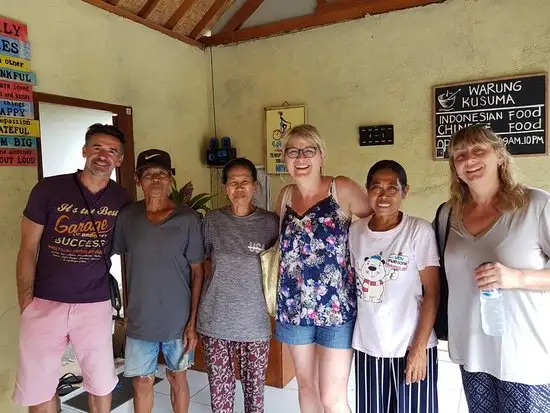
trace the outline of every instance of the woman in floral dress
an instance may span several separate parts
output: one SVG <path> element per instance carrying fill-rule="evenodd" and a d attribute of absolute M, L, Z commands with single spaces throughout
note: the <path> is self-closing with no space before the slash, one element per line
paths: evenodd
<path fill-rule="evenodd" d="M 283 139 L 285 163 L 295 183 L 285 187 L 281 192 L 277 205 L 277 213 L 282 215 L 280 285 L 277 301 L 275 335 L 278 340 L 289 345 L 294 363 L 299 389 L 299 400 L 302 413 L 350 413 L 347 399 L 347 388 L 352 358 L 351 343 L 356 314 L 355 278 L 351 267 L 348 246 L 348 231 L 353 213 L 361 218 L 370 215 L 371 211 L 365 189 L 349 178 L 323 176 L 322 169 L 326 153 L 326 147 L 316 128 L 310 125 L 301 125 L 291 129 Z"/>

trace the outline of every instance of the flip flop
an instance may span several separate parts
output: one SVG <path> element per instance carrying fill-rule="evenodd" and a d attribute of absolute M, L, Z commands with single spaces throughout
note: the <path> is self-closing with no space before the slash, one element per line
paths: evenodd
<path fill-rule="evenodd" d="M 57 391 L 58 396 L 62 397 L 68 394 L 77 389 L 77 388 L 70 384 L 65 383 L 58 386 Z"/>
<path fill-rule="evenodd" d="M 69 384 L 70 385 L 82 383 L 83 379 L 83 377 L 81 376 L 77 376 L 72 373 L 67 373 L 59 379 L 59 382 L 58 387 L 65 384 Z"/>

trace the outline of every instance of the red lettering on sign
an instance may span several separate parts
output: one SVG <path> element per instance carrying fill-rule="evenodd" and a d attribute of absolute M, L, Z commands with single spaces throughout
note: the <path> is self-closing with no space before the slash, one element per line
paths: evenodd
<path fill-rule="evenodd" d="M 0 17 L 0 34 L 4 35 L 4 36 L 21 40 L 26 42 L 28 41 L 27 32 L 27 25 L 17 21 L 3 17 Z"/>
<path fill-rule="evenodd" d="M 0 153 L 0 166 L 37 166 L 37 161 L 38 157 L 37 154 L 37 150 L 27 150 L 23 151 L 19 151 L 22 153 L 12 153 L 8 152 Z M 17 150 L 13 152 L 18 152 Z"/>
<path fill-rule="evenodd" d="M 32 89 L 31 85 L 0 80 L 0 99 L 1 99 L 32 102 L 33 98 Z"/>

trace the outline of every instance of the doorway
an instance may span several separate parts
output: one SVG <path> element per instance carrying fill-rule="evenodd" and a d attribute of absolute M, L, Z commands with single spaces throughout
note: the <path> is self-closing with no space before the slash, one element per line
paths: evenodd
<path fill-rule="evenodd" d="M 136 189 L 133 177 L 134 163 L 134 150 L 132 120 L 132 111 L 130 107 L 41 93 L 34 93 L 34 108 L 35 118 L 40 121 L 40 136 L 38 140 L 38 180 L 50 176 L 75 172 L 79 169 L 83 169 L 85 161 L 82 155 L 82 148 L 85 142 L 85 134 L 89 126 L 95 123 L 108 124 L 116 126 L 124 133 L 125 139 L 123 164 L 113 172 L 111 178 L 129 191 L 134 202 L 136 198 Z M 116 255 L 111 258 L 111 272 L 118 282 L 121 290 L 123 304 L 121 315 L 124 316 L 124 310 L 127 304 L 124 263 L 120 256 Z M 73 350 L 69 344 L 62 359 L 61 375 L 68 374 L 81 375 L 81 370 Z M 116 338 L 120 335 L 113 322 L 113 332 Z"/>
<path fill-rule="evenodd" d="M 128 190 L 133 200 L 136 201 L 136 188 L 134 178 L 134 149 L 131 107 L 61 96 L 34 92 L 34 111 L 36 119 L 40 121 L 41 131 L 41 136 L 38 140 L 38 179 L 54 175 L 75 172 L 83 167 L 82 148 L 86 131 L 89 126 L 95 123 L 110 124 L 119 128 L 125 134 L 124 157 L 123 164 L 113 172 L 112 179 Z M 123 311 L 126 306 L 126 287 L 124 269 L 124 264 L 118 255 L 112 258 L 112 271 L 122 289 L 123 305 Z"/>

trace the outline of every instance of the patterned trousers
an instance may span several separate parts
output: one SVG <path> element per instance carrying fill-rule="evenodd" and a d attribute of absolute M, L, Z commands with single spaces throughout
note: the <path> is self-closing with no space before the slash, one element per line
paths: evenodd
<path fill-rule="evenodd" d="M 499 380 L 493 376 L 486 373 L 474 372 L 475 373 L 465 371 L 461 365 L 462 380 L 469 411 L 471 413 L 537 413 L 550 412 L 550 384 L 544 385 L 529 385 Z"/>
<path fill-rule="evenodd" d="M 204 347 L 211 398 L 212 413 L 233 413 L 235 393 L 235 375 L 234 358 L 236 353 L 244 396 L 245 413 L 264 413 L 264 389 L 266 378 L 270 341 L 250 342 L 240 342 L 230 341 L 203 336 L 202 338 Z"/>

